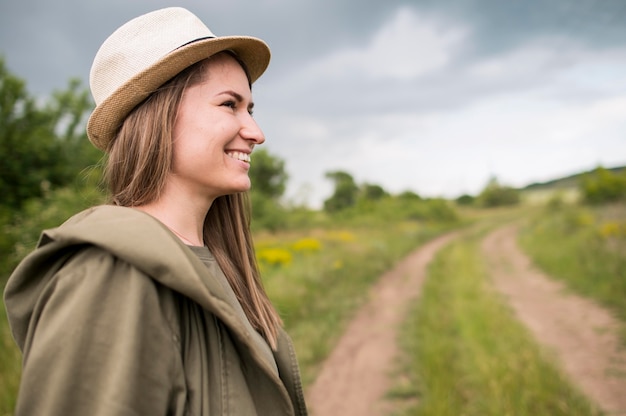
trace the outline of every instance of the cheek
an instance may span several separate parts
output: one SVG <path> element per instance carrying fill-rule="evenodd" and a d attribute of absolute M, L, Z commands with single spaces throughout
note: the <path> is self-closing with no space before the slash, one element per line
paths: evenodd
<path fill-rule="evenodd" d="M 208 134 L 202 126 L 185 117 L 181 117 L 175 125 L 173 133 L 173 144 L 174 160 L 183 158 L 187 158 L 201 152 L 205 146 L 206 148 Z"/>
<path fill-rule="evenodd" d="M 174 169 L 186 166 L 195 166 L 199 164 L 206 164 L 209 158 L 214 157 L 217 151 L 210 140 L 200 140 L 194 137 L 185 136 L 179 138 L 174 144 L 173 149 Z"/>
<path fill-rule="evenodd" d="M 173 145 L 173 171 L 180 173 L 183 171 L 205 171 L 206 169 L 219 168 L 223 162 L 222 160 L 225 156 L 224 149 L 228 141 L 223 138 L 228 137 L 229 129 L 221 127 L 217 129 L 207 129 L 188 127 L 178 135 Z"/>

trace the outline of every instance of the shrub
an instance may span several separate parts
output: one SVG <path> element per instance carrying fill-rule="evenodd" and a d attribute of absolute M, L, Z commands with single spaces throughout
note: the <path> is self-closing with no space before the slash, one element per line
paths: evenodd
<path fill-rule="evenodd" d="M 467 206 L 473 205 L 475 201 L 474 197 L 470 195 L 464 194 L 456 199 L 456 202 L 458 205 Z"/>
<path fill-rule="evenodd" d="M 500 185 L 497 180 L 493 177 L 478 197 L 480 205 L 487 207 L 494 207 L 514 205 L 518 204 L 520 201 L 520 194 L 518 190 L 508 186 Z"/>
<path fill-rule="evenodd" d="M 581 180 L 580 187 L 585 202 L 592 204 L 601 204 L 611 202 L 626 201 L 626 168 L 617 174 L 601 167 L 599 167 L 593 171 L 584 175 Z"/>

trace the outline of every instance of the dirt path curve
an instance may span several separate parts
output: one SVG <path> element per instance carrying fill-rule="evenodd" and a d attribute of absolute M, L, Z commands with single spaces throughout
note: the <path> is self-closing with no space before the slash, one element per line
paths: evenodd
<path fill-rule="evenodd" d="M 335 348 L 325 362 L 315 382 L 308 391 L 307 403 L 313 416 L 375 416 L 386 414 L 384 404 L 381 400 L 391 386 L 390 373 L 397 349 L 396 342 L 396 330 L 404 315 L 409 302 L 418 295 L 426 274 L 426 267 L 437 251 L 458 235 L 451 233 L 437 238 L 416 250 L 398 264 L 390 271 L 384 274 L 372 289 L 369 302 L 359 311 L 351 322 Z"/>
<path fill-rule="evenodd" d="M 530 259 L 521 252 L 516 243 L 517 227 L 507 226 L 493 232 L 484 239 L 482 246 L 484 254 L 489 262 L 495 287 L 506 297 L 518 317 L 531 331 L 539 343 L 545 345 L 552 351 L 563 369 L 585 394 L 597 403 L 608 415 L 626 415 L 626 351 L 620 351 L 617 334 L 618 325 L 607 311 L 588 300 L 567 292 L 562 284 L 548 278 L 531 265 Z"/>

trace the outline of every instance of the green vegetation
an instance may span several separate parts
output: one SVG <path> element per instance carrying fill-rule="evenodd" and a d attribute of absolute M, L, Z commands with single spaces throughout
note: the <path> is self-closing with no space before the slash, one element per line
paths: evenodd
<path fill-rule="evenodd" d="M 456 199 L 456 203 L 461 206 L 470 206 L 474 204 L 475 202 L 475 197 L 472 196 L 467 194 L 463 194 L 465 195 L 462 195 Z"/>
<path fill-rule="evenodd" d="M 488 288 L 486 270 L 477 247 L 477 234 L 454 242 L 437 255 L 429 270 L 429 276 L 423 288 L 420 301 L 416 303 L 403 329 L 401 341 L 405 355 L 399 382 L 391 393 L 391 397 L 406 404 L 399 414 L 406 415 L 468 416 L 535 415 L 594 415 L 599 414 L 564 378 L 532 340 L 530 336 L 496 294 Z"/>
<path fill-rule="evenodd" d="M 528 185 L 522 189 L 523 191 L 532 190 L 565 190 L 579 187 L 582 179 L 587 175 L 592 172 L 582 172 L 548 181 L 533 183 Z M 606 169 L 614 174 L 618 174 L 626 172 L 626 166 L 620 166 Z M 604 169 L 600 166 L 598 167 Z"/>
<path fill-rule="evenodd" d="M 32 246 L 31 242 L 37 239 L 38 232 L 34 235 L 24 223 L 33 222 L 37 225 L 50 226 L 49 220 L 66 219 L 69 214 L 62 207 L 50 207 L 57 200 L 57 191 L 64 189 L 68 190 L 63 198 L 78 199 L 88 188 L 97 189 L 98 164 L 102 154 L 90 144 L 84 131 L 84 121 L 92 106 L 88 91 L 75 80 L 70 81 L 67 90 L 54 92 L 50 99 L 43 101 L 29 95 L 26 89 L 24 81 L 10 73 L 0 56 L 0 137 L 0 156 L 3 162 L 0 168 L 0 192 L 3 196 L 0 201 L 0 248 L 5 255 L 0 262 L 0 283 L 4 282 L 8 273 L 16 264 L 16 247 Z M 55 217 L 49 210 L 57 211 L 59 215 Z M 67 192 L 77 194 L 69 197 Z M 49 213 L 53 218 L 45 218 Z"/>
<path fill-rule="evenodd" d="M 613 172 L 599 166 L 597 169 L 584 175 L 581 180 L 581 185 L 584 201 L 591 204 L 601 204 L 622 201 L 626 201 L 626 169 L 621 171 Z"/>
<path fill-rule="evenodd" d="M 312 382 L 320 364 L 328 354 L 354 312 L 365 301 L 368 289 L 380 275 L 411 250 L 445 230 L 445 225 L 424 225 L 414 222 L 396 223 L 363 227 L 344 228 L 340 226 L 295 233 L 263 234 L 257 237 L 257 254 L 268 293 L 283 316 L 286 328 L 293 340 L 298 354 L 305 386 Z"/>
<path fill-rule="evenodd" d="M 552 276 L 565 282 L 570 288 L 603 304 L 611 309 L 621 320 L 626 321 L 626 206 L 623 202 L 617 204 L 597 206 L 578 206 L 553 204 L 540 215 L 536 216 L 522 232 L 520 236 L 520 242 L 526 252 L 533 258 L 534 262 Z"/>
<path fill-rule="evenodd" d="M 324 201 L 324 211 L 336 221 L 340 220 L 344 223 L 359 224 L 384 221 L 391 222 L 400 220 L 455 221 L 459 219 L 452 203 L 446 200 L 438 198 L 425 199 L 411 191 L 405 191 L 397 195 L 392 195 L 386 191 L 379 185 L 368 183 L 358 185 L 349 173 L 342 171 L 327 172 L 326 177 L 334 182 L 334 193 Z"/>
<path fill-rule="evenodd" d="M 11 415 L 16 403 L 16 398 L 19 385 L 19 378 L 21 371 L 21 355 L 14 342 L 8 326 L 6 312 L 3 303 L 0 302 L 0 340 L 0 415 L 5 416 Z"/>
<path fill-rule="evenodd" d="M 335 189 L 333 195 L 324 202 L 324 209 L 329 212 L 335 212 L 343 210 L 356 205 L 359 192 L 359 188 L 350 174 L 342 171 L 336 171 L 332 172 L 327 172 L 326 177 L 334 182 Z"/>
<path fill-rule="evenodd" d="M 520 192 L 516 189 L 509 186 L 501 185 L 496 178 L 492 178 L 482 192 L 477 197 L 476 201 L 480 206 L 488 208 L 495 207 L 517 205 L 520 201 Z M 467 198 L 458 201 L 467 202 Z"/>
<path fill-rule="evenodd" d="M 251 162 L 250 175 L 252 186 L 250 197 L 253 210 L 254 221 L 253 223 L 254 229 L 259 230 L 263 229 L 275 231 L 287 227 L 286 218 L 286 210 L 280 202 L 280 199 L 285 191 L 288 175 L 285 170 L 284 161 L 272 155 L 264 148 L 260 148 L 253 153 Z"/>
<path fill-rule="evenodd" d="M 0 56 L 0 127 L 0 154 L 2 158 L 0 181 L 0 193 L 3 197 L 0 203 L 0 209 L 18 209 L 29 199 L 42 196 L 47 189 L 72 184 L 77 174 L 86 166 L 96 164 L 100 156 L 99 152 L 89 143 L 84 132 L 83 123 L 87 113 L 91 108 L 91 102 L 87 91 L 75 80 L 70 81 L 67 91 L 55 92 L 49 101 L 42 103 L 27 93 L 24 82 L 9 72 Z"/>

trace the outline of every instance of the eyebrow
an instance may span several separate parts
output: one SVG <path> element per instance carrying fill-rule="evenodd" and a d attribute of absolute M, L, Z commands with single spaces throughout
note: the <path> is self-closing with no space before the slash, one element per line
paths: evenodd
<path fill-rule="evenodd" d="M 244 101 L 244 99 L 242 95 L 234 91 L 230 90 L 226 90 L 218 94 L 218 96 L 221 95 L 229 95 L 233 97 L 236 101 L 240 103 Z M 248 106 L 248 110 L 250 110 L 254 108 L 254 102 L 251 101 Z"/>

